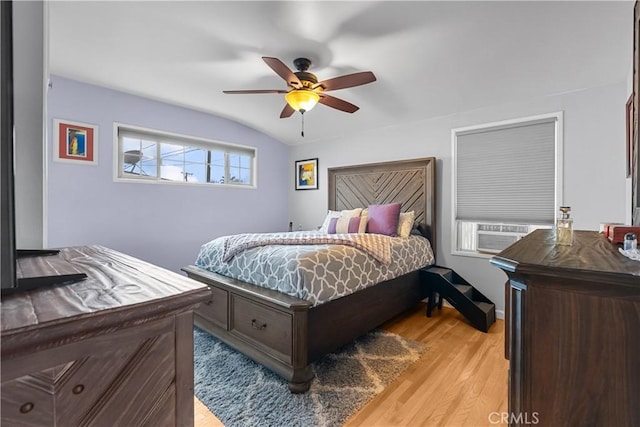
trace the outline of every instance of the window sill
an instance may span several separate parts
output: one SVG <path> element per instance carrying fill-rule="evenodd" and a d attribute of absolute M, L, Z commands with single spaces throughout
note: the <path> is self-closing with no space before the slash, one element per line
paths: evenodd
<path fill-rule="evenodd" d="M 229 184 L 207 183 L 202 182 L 202 183 L 189 182 L 167 181 L 151 179 L 137 178 L 131 178 L 115 177 L 113 182 L 120 183 L 127 183 L 163 185 L 173 185 L 206 188 L 252 189 L 253 190 L 257 189 L 256 185 Z"/>
<path fill-rule="evenodd" d="M 462 256 L 476 258 L 490 259 L 496 255 L 498 254 L 494 254 L 481 252 L 457 251 L 453 251 L 452 250 L 451 255 L 458 256 Z"/>

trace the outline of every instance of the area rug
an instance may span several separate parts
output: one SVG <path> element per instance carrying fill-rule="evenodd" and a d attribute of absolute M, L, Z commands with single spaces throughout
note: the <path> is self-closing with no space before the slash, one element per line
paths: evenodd
<path fill-rule="evenodd" d="M 424 345 L 381 330 L 375 330 L 313 364 L 315 377 L 308 392 L 304 394 L 291 394 L 285 380 L 198 328 L 194 328 L 194 376 L 195 394 L 226 427 L 257 426 L 339 426 L 396 378 L 427 350 Z"/>

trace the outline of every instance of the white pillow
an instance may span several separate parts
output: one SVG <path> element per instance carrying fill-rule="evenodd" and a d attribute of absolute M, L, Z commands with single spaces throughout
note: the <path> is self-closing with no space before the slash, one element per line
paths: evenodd
<path fill-rule="evenodd" d="M 361 216 L 362 208 L 357 208 L 355 209 L 349 210 L 335 211 L 329 210 L 324 220 L 322 225 L 319 230 L 319 231 L 323 233 L 327 233 L 330 222 L 332 218 L 339 218 L 343 217 L 348 218 Z"/>
<path fill-rule="evenodd" d="M 408 238 L 412 230 L 415 217 L 415 211 L 410 211 L 405 213 L 400 213 L 397 231 L 397 236 L 404 238 Z"/>

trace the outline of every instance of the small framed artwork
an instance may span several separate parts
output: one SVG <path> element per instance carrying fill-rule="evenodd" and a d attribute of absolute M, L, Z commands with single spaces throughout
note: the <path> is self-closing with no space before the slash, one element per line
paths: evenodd
<path fill-rule="evenodd" d="M 318 158 L 312 158 L 314 159 L 300 160 L 295 162 L 295 190 L 305 190 L 318 189 Z"/>
<path fill-rule="evenodd" d="M 633 166 L 633 148 L 634 126 L 634 104 L 633 106 L 634 95 L 632 94 L 629 98 L 626 104 L 626 174 L 627 178 L 631 177 Z"/>
<path fill-rule="evenodd" d="M 54 141 L 53 156 L 53 161 L 97 165 L 98 127 L 94 125 L 66 120 L 54 119 L 53 124 Z"/>

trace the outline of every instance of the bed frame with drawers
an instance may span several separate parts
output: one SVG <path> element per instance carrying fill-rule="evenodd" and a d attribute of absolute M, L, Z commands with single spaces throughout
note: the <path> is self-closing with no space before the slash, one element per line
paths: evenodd
<path fill-rule="evenodd" d="M 195 324 L 232 347 L 273 371 L 288 381 L 291 392 L 302 393 L 307 391 L 314 376 L 311 363 L 373 329 L 386 321 L 410 308 L 428 296 L 428 291 L 420 281 L 419 272 L 415 271 L 361 290 L 353 294 L 316 306 L 307 301 L 204 270 L 194 265 L 182 268 L 189 277 L 208 284 L 211 290 L 211 297 L 195 311 Z M 435 173 L 436 159 L 432 157 L 419 159 L 334 168 L 328 169 L 329 187 L 329 210 L 341 210 L 386 203 L 402 202 L 402 211 L 416 211 L 416 222 L 430 241 L 435 255 Z"/>

